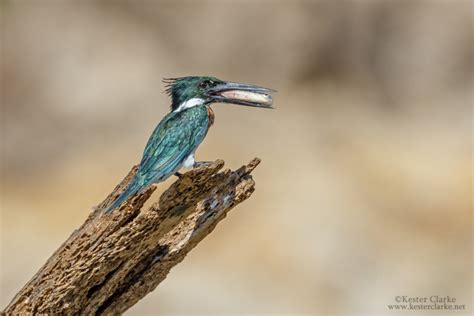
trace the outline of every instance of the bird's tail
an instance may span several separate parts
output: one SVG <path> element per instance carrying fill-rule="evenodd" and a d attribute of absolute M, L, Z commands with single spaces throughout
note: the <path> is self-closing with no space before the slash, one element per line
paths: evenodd
<path fill-rule="evenodd" d="M 135 177 L 127 187 L 113 203 L 107 208 L 105 212 L 108 213 L 112 211 L 114 209 L 118 207 L 130 197 L 136 194 L 141 188 L 142 187 Z"/>

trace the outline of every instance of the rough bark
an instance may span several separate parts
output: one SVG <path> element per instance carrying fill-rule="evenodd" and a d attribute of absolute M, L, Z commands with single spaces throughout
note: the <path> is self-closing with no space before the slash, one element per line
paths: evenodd
<path fill-rule="evenodd" d="M 143 205 L 155 190 L 154 186 L 130 199 L 119 208 L 108 214 L 103 211 L 123 190 L 137 170 L 136 165 L 125 178 L 103 202 L 90 214 L 84 224 L 69 237 L 13 299 L 4 312 L 8 314 L 49 314 L 74 315 L 79 314 L 92 315 L 113 314 L 122 313 L 136 303 L 165 279 L 170 269 L 183 260 L 187 253 L 215 228 L 218 222 L 224 218 L 229 210 L 253 194 L 255 184 L 250 174 L 260 161 L 256 157 L 248 164 L 235 171 L 226 170 L 219 172 L 225 163 L 219 160 L 186 173 L 169 187 L 151 207 L 145 209 Z"/>

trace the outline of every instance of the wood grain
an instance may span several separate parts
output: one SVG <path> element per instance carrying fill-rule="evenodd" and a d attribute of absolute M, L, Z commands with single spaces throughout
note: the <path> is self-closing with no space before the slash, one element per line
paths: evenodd
<path fill-rule="evenodd" d="M 69 237 L 13 299 L 3 312 L 7 314 L 52 314 L 71 315 L 81 314 L 90 315 L 117 314 L 125 311 L 158 286 L 166 277 L 171 268 L 183 260 L 187 253 L 215 228 L 218 222 L 224 218 L 229 210 L 249 197 L 254 191 L 255 183 L 250 174 L 260 161 L 257 157 L 236 171 L 226 170 L 220 171 L 225 163 L 219 160 L 186 173 L 169 187 L 151 207 L 143 208 L 144 204 L 155 190 L 154 186 L 131 198 L 119 208 L 108 214 L 103 211 L 122 192 L 137 170 L 136 165 L 114 190 L 88 217 L 81 227 L 74 231 Z"/>

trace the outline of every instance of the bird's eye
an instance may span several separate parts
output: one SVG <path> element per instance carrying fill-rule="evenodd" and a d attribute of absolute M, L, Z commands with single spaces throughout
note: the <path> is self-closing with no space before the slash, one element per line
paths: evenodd
<path fill-rule="evenodd" d="M 209 81 L 204 81 L 200 83 L 199 86 L 200 88 L 205 89 L 209 87 L 210 83 Z"/>

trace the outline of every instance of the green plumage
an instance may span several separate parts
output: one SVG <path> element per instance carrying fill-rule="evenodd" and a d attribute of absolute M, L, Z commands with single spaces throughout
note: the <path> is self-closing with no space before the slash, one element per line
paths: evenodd
<path fill-rule="evenodd" d="M 209 108 L 211 104 L 217 102 L 264 108 L 272 108 L 271 89 L 249 85 L 223 81 L 214 77 L 204 76 L 189 76 L 180 78 L 165 79 L 166 91 L 171 98 L 171 112 L 164 117 L 155 129 L 148 142 L 144 151 L 143 156 L 136 174 L 127 187 L 115 201 L 107 209 L 108 213 L 119 206 L 129 198 L 147 188 L 152 184 L 163 181 L 178 171 L 186 161 L 186 166 L 191 165 L 194 159 L 186 160 L 189 156 L 194 154 L 197 148 L 203 140 L 213 120 L 213 111 Z"/>
<path fill-rule="evenodd" d="M 172 112 L 165 116 L 156 128 L 150 138 L 144 151 L 143 157 L 137 175 L 137 177 L 143 186 L 155 182 L 162 181 L 166 177 L 177 171 L 184 160 L 195 151 L 204 138 L 207 132 L 209 120 L 206 106 L 197 106 L 178 112 Z"/>
<path fill-rule="evenodd" d="M 119 197 L 107 210 L 111 210 L 118 206 L 131 196 L 143 190 L 153 183 L 164 181 L 167 178 L 179 170 L 183 162 L 189 155 L 193 154 L 199 145 L 203 140 L 208 130 L 209 120 L 207 106 L 200 105 L 178 112 L 170 112 L 164 117 L 155 129 L 146 146 L 137 172 L 127 188 Z"/>

